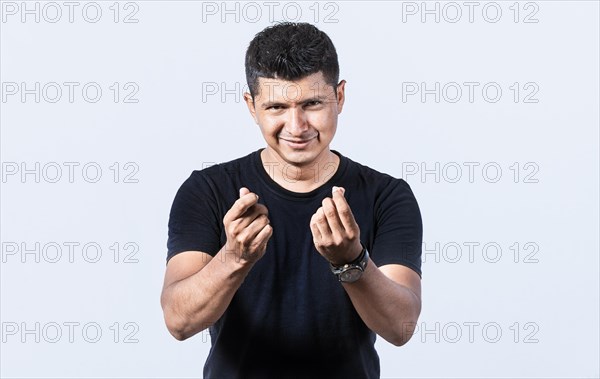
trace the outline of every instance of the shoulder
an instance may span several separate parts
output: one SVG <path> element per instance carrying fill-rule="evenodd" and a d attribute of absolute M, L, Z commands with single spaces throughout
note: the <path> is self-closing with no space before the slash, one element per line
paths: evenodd
<path fill-rule="evenodd" d="M 348 157 L 344 156 L 343 157 L 347 162 L 347 172 L 350 177 L 358 179 L 360 183 L 375 189 L 379 192 L 393 190 L 408 193 L 412 195 L 412 190 L 409 184 L 403 179 L 360 163 Z"/>
<path fill-rule="evenodd" d="M 211 163 L 206 167 L 202 169 L 198 169 L 193 171 L 188 179 L 189 184 L 197 186 L 218 184 L 224 181 L 238 177 L 241 173 L 248 172 L 248 169 L 252 166 L 253 156 L 258 153 L 253 152 L 245 156 L 221 163 Z"/>
<path fill-rule="evenodd" d="M 258 152 L 253 152 L 247 155 L 226 162 L 210 164 L 206 167 L 200 170 L 194 170 L 191 176 L 197 179 L 202 178 L 210 179 L 211 178 L 216 178 L 224 176 L 229 176 L 238 174 L 243 171 L 248 169 L 252 165 L 253 157 Z"/>
<path fill-rule="evenodd" d="M 243 173 L 248 171 L 252 163 L 252 155 L 257 153 L 253 152 L 245 156 L 221 163 L 212 163 L 206 167 L 201 169 L 193 170 L 189 177 L 183 183 L 179 191 L 197 195 L 203 197 L 210 195 L 217 197 L 223 190 L 223 185 L 227 183 L 235 182 L 238 177 Z"/>

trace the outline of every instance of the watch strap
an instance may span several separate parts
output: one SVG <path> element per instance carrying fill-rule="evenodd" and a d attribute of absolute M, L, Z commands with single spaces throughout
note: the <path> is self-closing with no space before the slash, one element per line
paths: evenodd
<path fill-rule="evenodd" d="M 362 248 L 361 252 L 357 258 L 353 261 L 349 263 L 343 265 L 337 266 L 333 265 L 330 261 L 330 267 L 333 274 L 337 276 L 341 282 L 341 274 L 346 271 L 350 269 L 358 269 L 363 272 L 366 268 L 369 258 L 369 254 L 365 246 L 361 244 Z"/>

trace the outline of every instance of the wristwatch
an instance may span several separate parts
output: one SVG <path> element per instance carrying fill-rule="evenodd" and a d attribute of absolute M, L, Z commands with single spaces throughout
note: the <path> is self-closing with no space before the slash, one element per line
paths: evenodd
<path fill-rule="evenodd" d="M 341 266 L 335 266 L 330 263 L 330 267 L 333 274 L 337 276 L 338 280 L 345 283 L 352 283 L 358 280 L 362 275 L 367 265 L 369 258 L 369 254 L 365 246 L 361 244 L 363 247 L 361 252 L 357 258 L 353 261 L 349 263 L 345 264 Z"/>

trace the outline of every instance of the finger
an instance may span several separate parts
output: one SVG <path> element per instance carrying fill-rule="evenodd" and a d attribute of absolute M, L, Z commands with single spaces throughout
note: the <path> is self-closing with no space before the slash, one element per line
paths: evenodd
<path fill-rule="evenodd" d="M 346 231 L 350 231 L 355 230 L 356 226 L 356 222 L 353 215 L 349 205 L 346 200 L 344 196 L 345 190 L 341 187 L 334 187 L 333 194 L 333 201 L 335 205 L 339 219 L 342 223 L 343 227 Z"/>
<path fill-rule="evenodd" d="M 244 187 L 241 187 L 239 190 L 240 199 L 250 194 L 254 195 L 255 196 L 257 201 L 258 201 L 259 197 L 257 194 L 251 192 L 248 188 Z"/>
<path fill-rule="evenodd" d="M 260 231 L 267 225 L 269 225 L 270 221 L 266 215 L 261 215 L 255 219 L 246 227 L 242 233 L 246 235 L 247 240 L 255 240 Z"/>
<path fill-rule="evenodd" d="M 230 221 L 234 220 L 240 217 L 251 207 L 257 203 L 258 199 L 257 195 L 250 192 L 245 194 L 237 200 L 235 202 L 227 213 L 225 218 Z M 240 194 L 242 191 L 240 189 Z"/>
<path fill-rule="evenodd" d="M 241 187 L 239 190 L 239 196 L 240 198 L 249 193 L 251 192 L 245 187 Z"/>
<path fill-rule="evenodd" d="M 310 227 L 313 237 L 313 241 L 316 242 L 320 241 L 322 237 L 321 238 L 321 233 L 318 228 L 316 218 L 316 214 L 313 214 L 310 221 Z"/>
<path fill-rule="evenodd" d="M 332 195 L 336 193 L 334 192 L 341 191 L 341 194 L 344 195 L 345 193 L 345 188 L 341 187 L 333 186 L 332 189 Z"/>
<path fill-rule="evenodd" d="M 338 216 L 338 212 L 334 203 L 331 198 L 325 198 L 322 202 L 323 206 L 322 207 L 329 226 L 332 232 L 334 239 L 338 240 L 344 232 L 344 228 Z"/>
<path fill-rule="evenodd" d="M 254 240 L 257 242 L 258 246 L 262 246 L 261 247 L 267 243 L 272 235 L 273 231 L 272 225 L 268 224 L 262 228 L 256 236 Z"/>
<path fill-rule="evenodd" d="M 238 223 L 236 227 L 237 230 L 242 230 L 252 223 L 256 219 L 261 215 L 268 216 L 268 210 L 264 205 L 260 204 L 256 204 L 252 206 L 243 214 L 240 217 L 233 221 Z"/>
<path fill-rule="evenodd" d="M 242 256 L 245 259 L 255 261 L 261 258 L 264 253 L 266 249 L 267 244 L 272 234 L 272 228 L 269 224 L 265 224 L 262 228 L 245 246 Z"/>
<path fill-rule="evenodd" d="M 266 225 L 260 232 L 257 236 L 255 240 L 257 244 L 255 248 L 253 247 L 257 252 L 263 253 L 266 249 L 271 236 L 272 236 L 273 230 L 271 226 L 272 225 Z"/>
<path fill-rule="evenodd" d="M 327 219 L 325 215 L 322 207 L 320 207 L 317 211 L 315 215 L 315 219 L 318 229 L 321 234 L 321 240 L 324 241 L 330 240 L 332 235 L 332 232 L 328 223 Z"/>

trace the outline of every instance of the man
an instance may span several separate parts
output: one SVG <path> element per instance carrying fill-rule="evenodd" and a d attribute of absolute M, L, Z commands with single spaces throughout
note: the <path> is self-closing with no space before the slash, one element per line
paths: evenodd
<path fill-rule="evenodd" d="M 244 96 L 250 113 L 260 128 L 267 146 L 244 157 L 195 172 L 183 183 L 176 196 L 170 213 L 167 266 L 161 301 L 167 327 L 176 339 L 183 340 L 209 327 L 212 345 L 204 369 L 205 378 L 284 378 L 288 377 L 377 378 L 380 372 L 379 359 L 374 347 L 376 334 L 398 347 L 410 339 L 421 310 L 420 264 L 422 229 L 419 207 L 407 183 L 357 163 L 330 148 L 345 99 L 345 81 L 338 82 L 339 68 L 335 48 L 327 35 L 310 24 L 282 23 L 267 28 L 255 36 L 246 53 L 246 74 L 250 91 Z"/>

